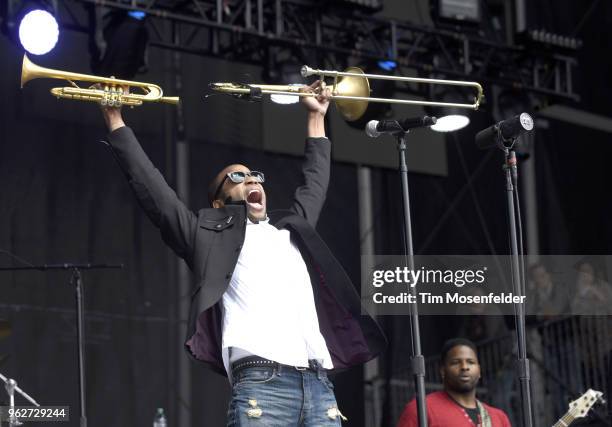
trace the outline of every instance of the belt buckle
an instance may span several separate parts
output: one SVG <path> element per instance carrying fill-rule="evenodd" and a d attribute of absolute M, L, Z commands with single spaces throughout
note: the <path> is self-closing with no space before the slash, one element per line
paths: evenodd
<path fill-rule="evenodd" d="M 311 369 L 316 371 L 321 370 L 323 369 L 321 364 L 320 364 L 318 360 L 314 359 L 313 360 L 309 360 L 309 366 Z"/>

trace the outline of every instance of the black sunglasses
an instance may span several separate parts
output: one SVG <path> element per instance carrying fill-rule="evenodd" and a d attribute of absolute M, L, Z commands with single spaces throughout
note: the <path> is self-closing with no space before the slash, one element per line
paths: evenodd
<path fill-rule="evenodd" d="M 262 183 L 265 182 L 265 177 L 263 173 L 258 171 L 242 172 L 244 171 L 234 171 L 226 174 L 226 175 L 217 188 L 214 196 L 213 200 L 217 200 L 220 192 L 225 182 L 228 178 L 234 183 L 238 184 L 244 182 L 247 176 L 250 176 L 254 178 L 256 182 Z"/>

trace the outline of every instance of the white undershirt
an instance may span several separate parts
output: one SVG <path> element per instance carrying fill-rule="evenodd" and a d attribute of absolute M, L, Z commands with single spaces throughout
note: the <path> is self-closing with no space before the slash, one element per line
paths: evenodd
<path fill-rule="evenodd" d="M 280 230 L 269 224 L 267 219 L 256 224 L 247 219 L 246 234 L 241 252 L 229 286 L 223 296 L 222 354 L 225 367 L 231 379 L 230 363 L 246 355 L 255 355 L 287 365 L 306 367 L 309 359 L 317 359 L 325 369 L 333 369 L 333 364 L 324 339 L 320 331 L 310 279 L 305 263 L 296 245 L 291 242 L 289 230 Z M 232 348 L 231 361 L 228 349 Z"/>

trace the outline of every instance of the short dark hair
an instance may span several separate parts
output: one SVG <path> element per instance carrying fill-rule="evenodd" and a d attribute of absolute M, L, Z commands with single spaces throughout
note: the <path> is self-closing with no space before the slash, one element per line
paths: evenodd
<path fill-rule="evenodd" d="M 215 198 L 215 193 L 220 184 L 225 177 L 226 176 L 223 176 L 220 181 L 217 176 L 211 180 L 208 187 L 207 196 L 210 207 L 213 207 L 213 202 Z M 219 188 L 219 194 L 223 195 L 223 188 Z"/>
<path fill-rule="evenodd" d="M 448 340 L 443 344 L 440 355 L 440 364 L 444 364 L 447 356 L 451 349 L 458 346 L 465 346 L 471 348 L 477 355 L 477 348 L 474 342 L 468 339 L 459 337 L 457 338 L 453 338 Z"/>

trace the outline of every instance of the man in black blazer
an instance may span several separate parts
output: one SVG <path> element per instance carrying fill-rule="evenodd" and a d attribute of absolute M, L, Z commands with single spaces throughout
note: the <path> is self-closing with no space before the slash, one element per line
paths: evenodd
<path fill-rule="evenodd" d="M 265 425 L 337 426 L 343 417 L 337 407 L 327 371 L 347 368 L 370 360 L 378 355 L 387 342 L 373 318 L 361 315 L 360 298 L 348 276 L 314 229 L 324 203 L 329 179 L 331 144 L 325 135 L 324 119 L 329 103 L 329 90 L 317 82 L 304 90 L 316 92 L 316 96 L 301 98 L 308 111 L 308 130 L 303 167 L 303 184 L 296 190 L 293 204 L 288 210 L 267 212 L 263 174 L 241 165 L 230 165 L 223 169 L 210 184 L 208 193 L 211 207 L 193 212 L 183 204 L 145 154 L 130 128 L 126 127 L 119 108 L 102 108 L 109 131 L 108 142 L 144 211 L 160 230 L 163 239 L 188 265 L 194 274 L 198 288 L 193 293 L 189 325 L 185 345 L 189 354 L 215 371 L 228 376 L 233 388 L 228 417 L 228 426 L 239 426 L 257 420 Z"/>

